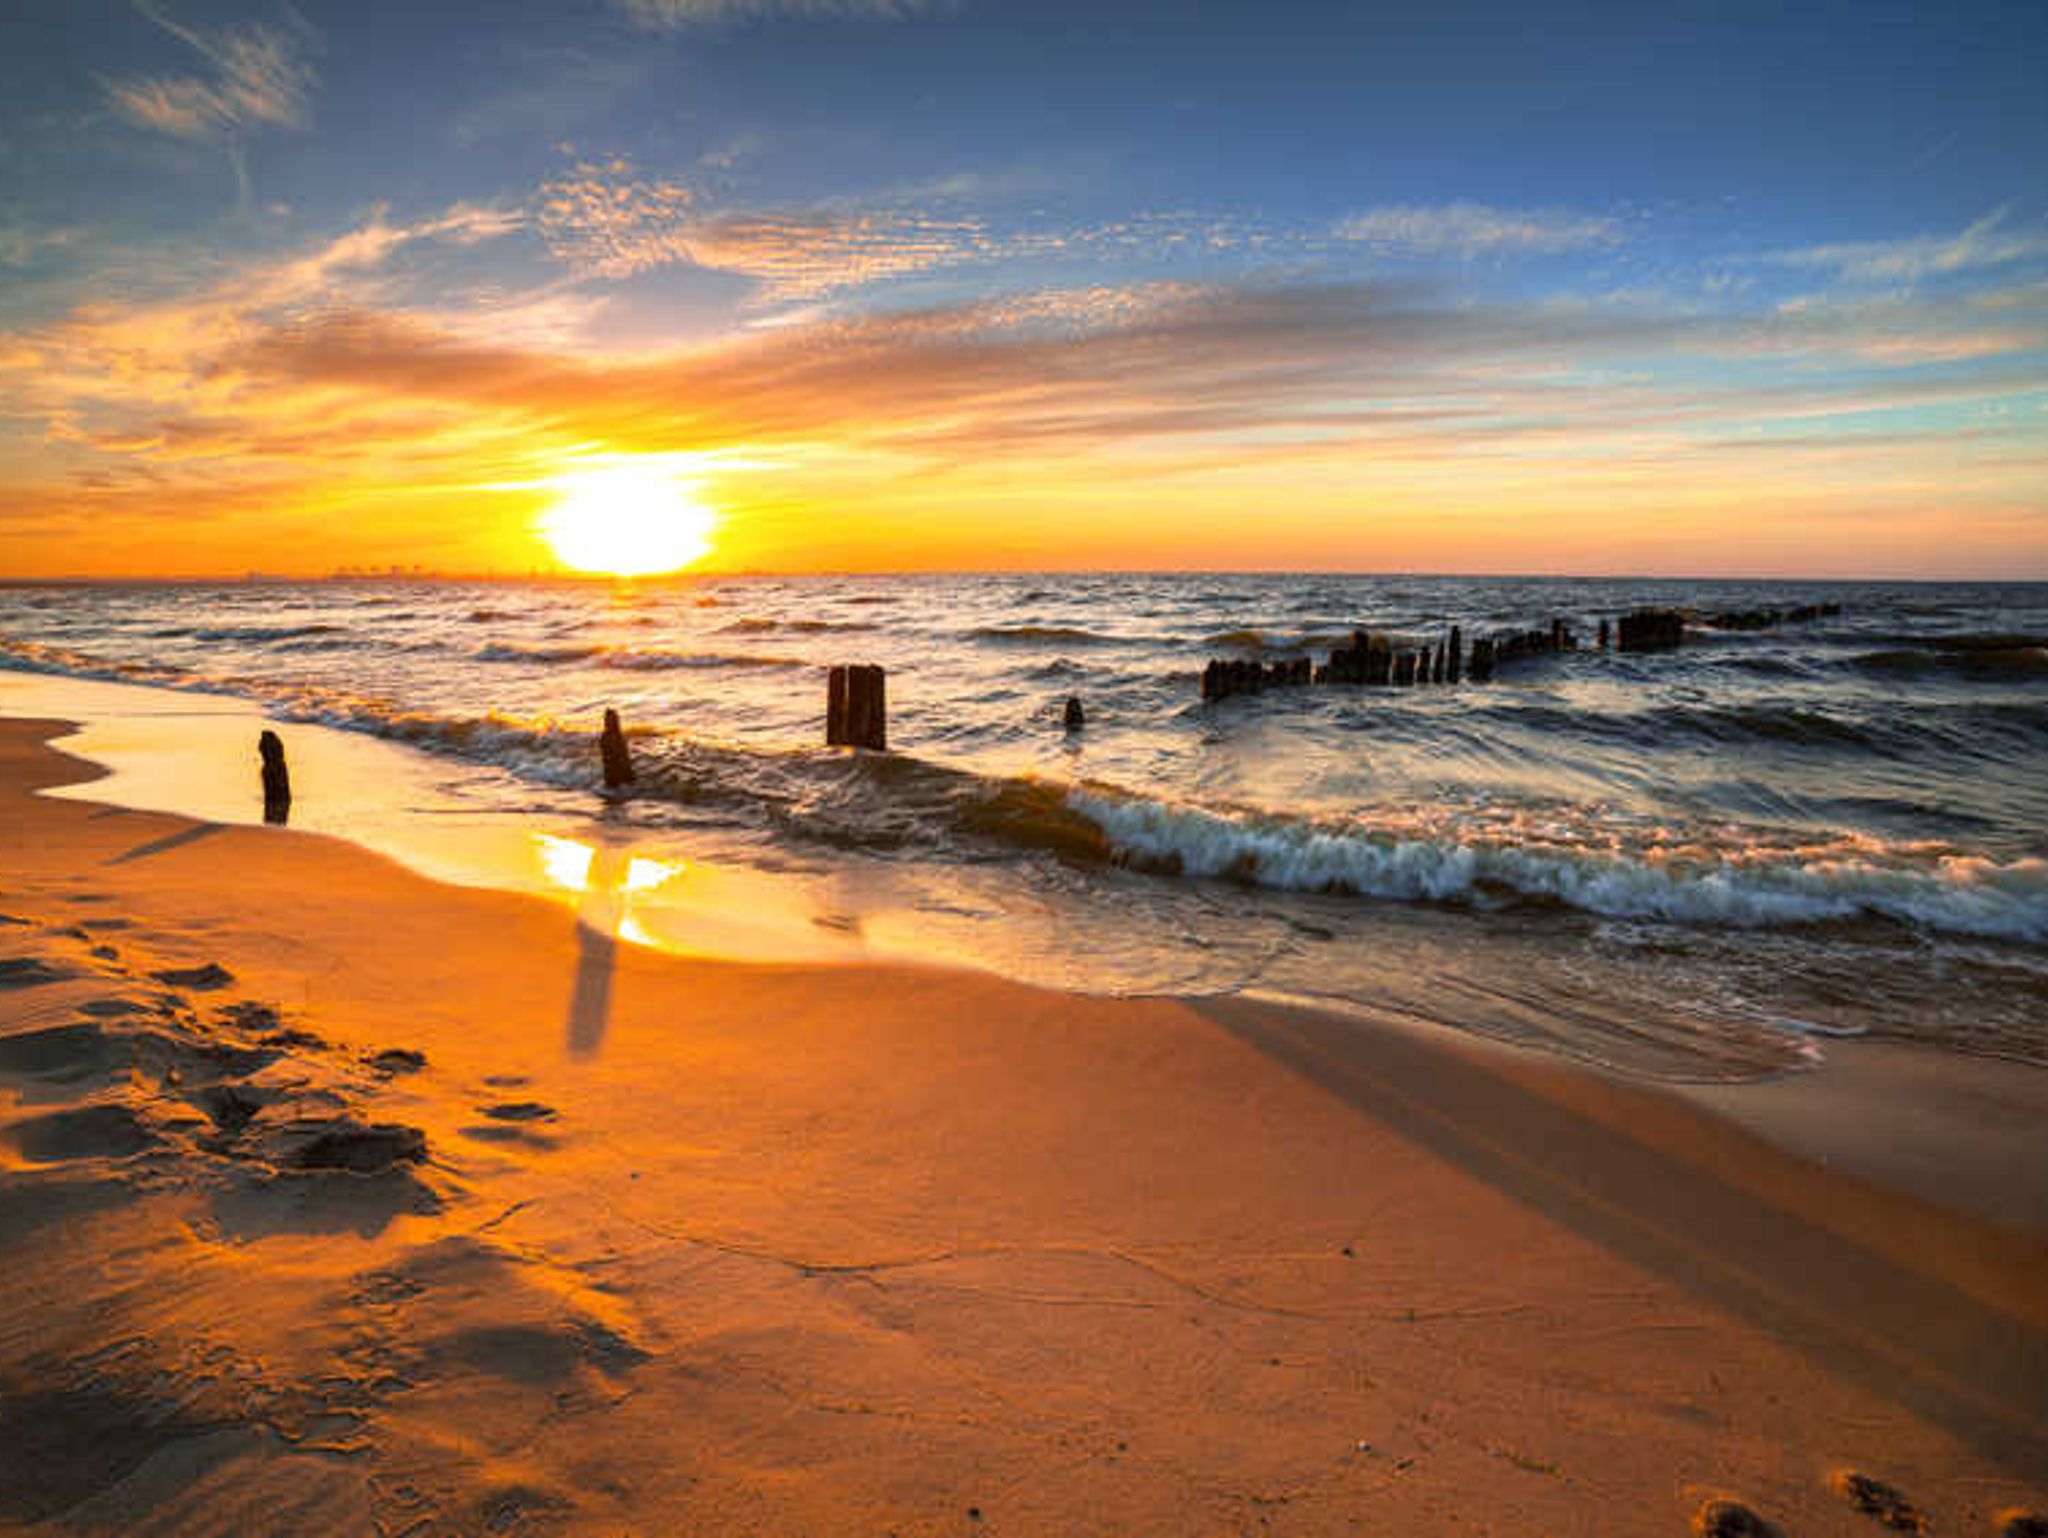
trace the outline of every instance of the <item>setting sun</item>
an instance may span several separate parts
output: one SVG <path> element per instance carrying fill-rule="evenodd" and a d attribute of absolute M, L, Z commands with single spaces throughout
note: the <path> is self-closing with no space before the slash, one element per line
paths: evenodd
<path fill-rule="evenodd" d="M 710 549 L 716 514 L 696 499 L 692 488 L 664 470 L 635 465 L 576 471 L 555 480 L 560 497 L 538 520 L 538 530 L 561 562 L 579 571 L 626 576 L 651 575 L 679 570 L 702 558 Z"/>

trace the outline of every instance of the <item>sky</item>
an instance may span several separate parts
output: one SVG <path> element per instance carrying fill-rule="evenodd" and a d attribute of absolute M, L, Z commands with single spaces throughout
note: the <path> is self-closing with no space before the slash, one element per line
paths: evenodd
<path fill-rule="evenodd" d="M 1244 569 L 2048 578 L 2048 4 L 2023 3 L 1369 4 L 1017 0 L 12 0 L 0 9 L 0 576 L 312 574 L 363 566 L 516 574 L 556 564 L 540 529 L 578 487 L 659 484 L 711 535 L 706 570 Z"/>

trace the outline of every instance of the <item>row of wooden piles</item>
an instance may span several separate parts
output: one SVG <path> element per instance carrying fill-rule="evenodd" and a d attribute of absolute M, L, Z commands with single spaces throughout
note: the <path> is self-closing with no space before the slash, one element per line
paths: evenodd
<path fill-rule="evenodd" d="M 1272 689 L 1322 683 L 1402 688 L 1491 682 L 1500 667 L 1525 659 L 1577 649 L 1577 637 L 1563 618 L 1553 618 L 1547 627 L 1498 632 L 1475 639 L 1467 652 L 1461 627 L 1453 625 L 1442 639 L 1417 644 L 1381 632 L 1354 631 L 1349 644 L 1334 649 L 1322 665 L 1304 657 L 1267 663 L 1251 660 L 1211 660 L 1202 671 L 1202 698 L 1216 700 Z M 1621 616 L 1611 629 L 1608 619 L 1598 621 L 1598 646 L 1626 651 L 1665 651 L 1681 644 L 1685 616 L 1677 610 L 1643 609 Z"/>

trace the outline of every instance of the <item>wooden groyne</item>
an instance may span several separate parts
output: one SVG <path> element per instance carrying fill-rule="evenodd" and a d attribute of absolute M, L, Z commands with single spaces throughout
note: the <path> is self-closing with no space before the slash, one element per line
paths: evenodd
<path fill-rule="evenodd" d="M 1425 640 L 1362 630 L 1353 632 L 1349 644 L 1334 648 L 1320 665 L 1305 657 L 1267 663 L 1241 659 L 1210 660 L 1202 671 L 1202 698 L 1212 701 L 1279 688 L 1319 685 L 1406 688 L 1436 687 L 1489 682 L 1503 665 L 1576 647 L 1572 630 L 1559 618 L 1546 628 L 1502 632 L 1478 638 L 1466 649 L 1462 626 L 1451 626 L 1443 636 Z"/>
<path fill-rule="evenodd" d="M 1304 657 L 1269 662 L 1247 659 L 1213 659 L 1205 665 L 1200 682 L 1204 701 L 1312 684 L 1402 688 L 1491 683 L 1502 670 L 1526 660 L 1578 650 L 1577 635 L 1565 619 L 1553 616 L 1545 626 L 1494 631 L 1473 640 L 1468 652 L 1461 625 L 1432 640 L 1358 629 L 1321 664 Z M 1689 623 L 1721 630 L 1761 630 L 1838 615 L 1842 607 L 1831 603 L 1786 608 L 1698 613 L 1674 608 L 1644 607 L 1597 620 L 1597 649 L 1636 653 L 1668 652 L 1682 645 Z"/>

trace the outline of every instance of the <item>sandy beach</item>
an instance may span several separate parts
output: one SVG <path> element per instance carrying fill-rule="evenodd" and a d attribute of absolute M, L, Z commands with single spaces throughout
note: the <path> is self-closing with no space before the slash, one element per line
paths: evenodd
<path fill-rule="evenodd" d="M 59 723 L 6 721 L 0 752 L 0 1533 L 1681 1534 L 1731 1500 L 1790 1534 L 2017 1533 L 2048 1504 L 2048 1253 L 2041 1222 L 2048 1073 L 1870 1050 L 1845 1075 L 1677 1095 L 1418 1027 L 1254 1001 L 1090 1000 L 952 971 L 685 961 L 594 934 L 558 903 L 435 884 L 342 841 L 35 796 L 96 771 L 47 747 Z"/>

